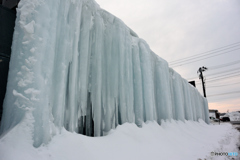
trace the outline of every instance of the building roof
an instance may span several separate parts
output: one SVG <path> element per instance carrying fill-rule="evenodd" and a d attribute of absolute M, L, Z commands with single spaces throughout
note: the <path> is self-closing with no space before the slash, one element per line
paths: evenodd
<path fill-rule="evenodd" d="M 209 112 L 218 112 L 218 110 L 209 110 Z"/>

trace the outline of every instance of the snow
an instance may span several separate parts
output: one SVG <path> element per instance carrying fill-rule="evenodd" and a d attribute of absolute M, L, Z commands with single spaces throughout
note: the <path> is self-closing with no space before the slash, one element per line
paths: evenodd
<path fill-rule="evenodd" d="M 111 130 L 124 123 L 135 123 L 140 128 L 143 122 L 154 121 L 161 125 L 163 120 L 169 120 L 173 119 L 183 121 L 188 120 L 197 121 L 201 119 L 209 124 L 207 100 L 201 96 L 199 92 L 177 73 L 169 67 L 167 62 L 151 51 L 149 45 L 119 19 L 101 8 L 94 0 L 21 0 L 18 6 L 16 24 L 14 33 L 7 89 L 3 107 L 3 114 L 0 131 L 1 137 L 8 134 L 17 127 L 19 123 L 31 115 L 32 119 L 27 124 L 32 126 L 31 133 L 34 147 L 38 147 L 43 144 L 47 144 L 59 134 L 63 132 L 63 127 L 68 131 L 87 135 L 104 136 Z"/>
<path fill-rule="evenodd" d="M 182 121 L 168 120 L 162 122 L 160 127 L 157 122 L 147 122 L 142 124 L 142 128 L 137 127 L 134 123 L 127 123 L 120 125 L 115 129 L 110 131 L 107 136 L 101 137 L 89 137 L 69 132 L 62 128 L 61 134 L 57 134 L 48 145 L 41 145 L 38 149 L 32 146 L 33 141 L 31 137 L 31 133 L 33 129 L 33 125 L 29 122 L 34 119 L 28 111 L 27 117 L 7 134 L 0 139 L 0 160 L 16 160 L 14 159 L 35 160 L 75 160 L 79 159 L 90 160 L 124 160 L 129 160 L 133 159 L 144 160 L 148 159 L 155 160 L 163 159 L 172 160 L 185 160 L 202 159 L 206 158 L 208 160 L 224 160 L 232 157 L 237 159 L 240 157 L 232 156 L 211 156 L 210 152 L 238 152 L 239 138 L 240 135 L 238 131 L 234 129 L 231 124 L 223 123 L 220 125 L 209 125 L 202 121 L 198 122 L 190 121 Z"/>
<path fill-rule="evenodd" d="M 35 21 L 31 21 L 30 23 L 24 26 L 26 32 L 30 34 L 33 34 L 34 33 L 34 29 Z"/>
<path fill-rule="evenodd" d="M 238 112 L 229 112 L 231 113 L 227 113 L 223 116 L 226 116 L 230 118 L 230 121 L 240 121 L 240 113 Z"/>

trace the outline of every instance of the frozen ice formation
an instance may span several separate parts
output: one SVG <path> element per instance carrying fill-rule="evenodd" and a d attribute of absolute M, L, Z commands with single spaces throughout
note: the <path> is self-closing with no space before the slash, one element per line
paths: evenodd
<path fill-rule="evenodd" d="M 177 73 L 169 67 L 167 62 L 151 51 L 147 43 L 139 37 L 119 19 L 99 7 L 94 0 L 21 0 L 17 10 L 17 17 L 12 50 L 6 97 L 4 103 L 3 118 L 1 126 L 1 135 L 5 134 L 24 119 L 32 123 L 33 146 L 37 147 L 44 143 L 48 143 L 52 136 L 60 132 L 63 126 L 69 131 L 92 136 L 103 136 L 111 129 L 126 122 L 135 123 L 139 126 L 146 121 L 157 121 L 160 125 L 162 120 L 190 120 L 197 121 L 202 118 L 208 124 L 208 107 L 207 100 L 193 87 Z"/>

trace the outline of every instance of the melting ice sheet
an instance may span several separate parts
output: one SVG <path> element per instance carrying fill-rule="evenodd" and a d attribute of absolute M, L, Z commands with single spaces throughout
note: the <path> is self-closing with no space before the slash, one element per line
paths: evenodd
<path fill-rule="evenodd" d="M 208 124 L 208 105 L 206 99 L 193 87 L 175 71 L 168 67 L 168 63 L 151 51 L 147 43 L 141 39 L 119 19 L 99 7 L 94 0 L 21 0 L 17 10 L 17 17 L 12 50 L 6 97 L 4 103 L 3 118 L 1 126 L 1 135 L 5 134 L 22 120 L 29 120 L 33 127 L 33 141 L 35 147 L 48 142 L 52 136 L 61 131 L 62 127 L 71 132 L 75 132 L 91 136 L 103 136 L 111 129 L 126 122 L 135 123 L 141 127 L 142 122 L 155 120 L 160 124 L 162 120 L 170 119 L 183 120 L 195 120 L 202 119 Z"/>

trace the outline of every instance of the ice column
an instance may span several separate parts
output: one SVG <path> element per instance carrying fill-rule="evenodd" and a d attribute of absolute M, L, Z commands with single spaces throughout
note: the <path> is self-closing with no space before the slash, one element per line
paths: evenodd
<path fill-rule="evenodd" d="M 32 131 L 35 148 L 44 143 L 48 143 L 55 134 L 60 133 L 63 127 L 69 131 L 91 136 L 103 136 L 118 125 L 128 122 L 135 123 L 140 127 L 146 121 L 157 121 L 160 125 L 162 120 L 174 119 L 183 121 L 188 120 L 197 121 L 202 118 L 208 124 L 208 104 L 206 99 L 193 87 L 177 73 L 169 67 L 167 62 L 151 51 L 147 43 L 139 37 L 119 19 L 106 11 L 102 10 L 94 0 L 41 0 L 21 0 L 18 7 L 12 50 L 6 97 L 4 103 L 3 118 L 0 131 L 1 135 L 5 134 L 24 119 L 32 123 L 34 127 Z M 32 114 L 32 119 L 24 118 L 27 114 Z"/>

